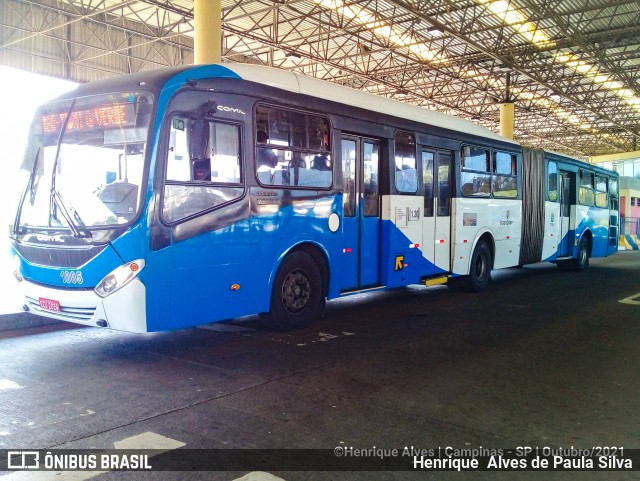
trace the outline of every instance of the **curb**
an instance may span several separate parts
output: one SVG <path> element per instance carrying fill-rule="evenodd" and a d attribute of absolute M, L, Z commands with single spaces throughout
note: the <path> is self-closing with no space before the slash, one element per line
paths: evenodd
<path fill-rule="evenodd" d="M 63 321 L 52 319 L 40 316 L 27 312 L 17 312 L 19 313 L 0 314 L 0 332 L 9 330 L 22 329 L 62 323 Z"/>

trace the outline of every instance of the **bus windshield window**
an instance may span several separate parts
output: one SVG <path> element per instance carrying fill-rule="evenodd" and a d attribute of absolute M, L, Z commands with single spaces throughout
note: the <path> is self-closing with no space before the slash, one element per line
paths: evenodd
<path fill-rule="evenodd" d="M 30 131 L 27 152 L 22 166 L 29 178 L 20 210 L 19 225 L 23 228 L 70 228 L 75 233 L 79 229 L 125 224 L 132 220 L 138 212 L 145 151 L 152 101 L 150 96 L 137 93 L 127 93 L 90 97 L 49 104 L 39 108 Z"/>

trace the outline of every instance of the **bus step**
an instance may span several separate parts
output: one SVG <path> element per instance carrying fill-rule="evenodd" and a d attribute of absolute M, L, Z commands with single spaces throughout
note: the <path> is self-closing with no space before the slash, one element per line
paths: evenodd
<path fill-rule="evenodd" d="M 447 283 L 448 281 L 448 276 L 441 276 L 443 277 L 431 278 L 424 280 L 424 284 L 427 286 L 442 285 Z"/>

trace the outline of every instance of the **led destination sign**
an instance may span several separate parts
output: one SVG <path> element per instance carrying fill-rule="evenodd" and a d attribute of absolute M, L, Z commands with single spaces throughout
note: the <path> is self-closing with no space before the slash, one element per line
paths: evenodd
<path fill-rule="evenodd" d="M 66 127 L 66 132 L 79 131 L 85 131 L 103 128 L 109 128 L 130 127 L 135 125 L 135 110 L 133 103 L 119 104 L 95 107 L 87 110 L 72 111 Z M 41 119 L 42 129 L 45 134 L 57 132 L 64 123 L 67 113 L 64 112 L 60 113 L 43 115 Z"/>

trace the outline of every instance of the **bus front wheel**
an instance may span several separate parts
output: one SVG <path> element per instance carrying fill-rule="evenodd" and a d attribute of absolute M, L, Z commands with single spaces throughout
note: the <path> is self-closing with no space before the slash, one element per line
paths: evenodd
<path fill-rule="evenodd" d="M 325 300 L 322 285 L 322 275 L 316 263 L 311 256 L 298 250 L 286 256 L 277 272 L 273 288 L 271 299 L 270 311 L 260 316 L 264 325 L 272 330 L 283 331 L 305 327 L 322 315 Z"/>

